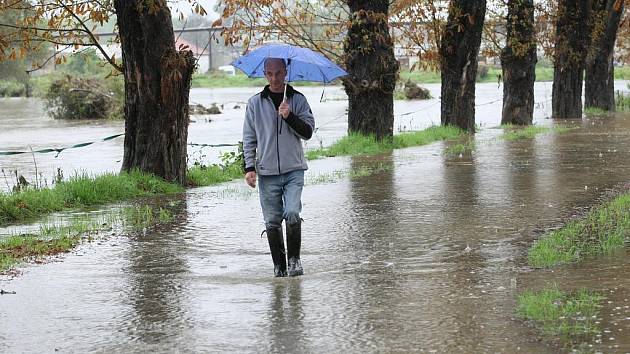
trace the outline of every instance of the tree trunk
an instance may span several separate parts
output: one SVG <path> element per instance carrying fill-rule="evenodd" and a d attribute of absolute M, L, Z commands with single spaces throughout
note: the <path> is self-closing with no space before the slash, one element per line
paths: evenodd
<path fill-rule="evenodd" d="M 582 118 L 582 85 L 586 54 L 588 47 L 588 29 L 587 25 L 590 9 L 590 0 L 560 0 L 558 4 L 554 60 L 554 78 L 552 92 L 552 118 Z"/>
<path fill-rule="evenodd" d="M 348 132 L 375 136 L 379 140 L 392 137 L 394 124 L 393 103 L 393 94 L 397 80 L 399 64 L 395 58 L 393 48 L 393 43 L 389 33 L 388 18 L 389 0 L 384 0 L 378 1 L 346 1 L 352 13 L 350 23 L 344 44 L 344 53 L 346 68 L 349 74 L 343 81 L 346 92 L 349 98 L 348 125 Z"/>
<path fill-rule="evenodd" d="M 504 86 L 503 95 L 503 107 L 501 124 L 530 125 L 533 120 L 534 98 L 535 67 L 537 62 L 536 47 L 536 41 L 534 35 L 534 7 L 533 0 L 509 0 L 508 5 L 506 45 L 501 54 L 502 69 Z"/>
<path fill-rule="evenodd" d="M 590 46 L 586 60 L 585 83 L 585 106 L 599 108 L 608 111 L 615 111 L 614 90 L 614 70 L 613 61 L 614 47 L 620 20 L 624 9 L 624 1 L 620 0 L 594 0 L 591 14 L 590 33 L 591 37 Z"/>
<path fill-rule="evenodd" d="M 440 48 L 441 72 L 441 124 L 446 125 L 454 125 L 471 132 L 475 130 L 475 87 L 478 62 L 477 57 L 480 45 L 486 7 L 486 0 L 452 0 L 449 5 L 449 16 L 441 40 Z"/>
<path fill-rule="evenodd" d="M 114 3 L 120 35 L 125 83 L 125 137 L 122 170 L 127 171 L 135 169 L 152 173 L 170 181 L 176 181 L 183 185 L 186 181 L 186 173 L 188 114 L 188 106 L 191 77 L 195 66 L 195 58 L 190 50 L 176 51 L 174 37 L 170 11 L 165 0 L 158 0 L 151 3 L 139 0 L 116 0 Z"/>

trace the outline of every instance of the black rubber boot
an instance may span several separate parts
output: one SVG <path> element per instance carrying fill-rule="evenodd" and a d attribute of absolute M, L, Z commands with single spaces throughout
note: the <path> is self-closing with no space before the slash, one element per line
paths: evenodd
<path fill-rule="evenodd" d="M 282 229 L 281 227 L 267 227 L 266 231 L 272 258 L 274 265 L 274 273 L 275 277 L 287 277 L 287 271 L 286 254 L 284 244 Z"/>
<path fill-rule="evenodd" d="M 299 276 L 304 274 L 303 268 L 301 264 L 300 256 L 301 240 L 301 219 L 299 221 L 293 224 L 286 224 L 287 240 L 288 271 L 288 276 Z"/>

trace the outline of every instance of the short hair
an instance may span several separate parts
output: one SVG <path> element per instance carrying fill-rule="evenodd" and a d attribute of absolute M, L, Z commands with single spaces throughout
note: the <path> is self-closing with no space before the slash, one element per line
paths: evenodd
<path fill-rule="evenodd" d="M 285 70 L 287 68 L 285 60 L 281 58 L 277 58 L 269 57 L 271 58 L 266 58 L 264 62 L 264 66 L 263 68 L 266 73 L 266 69 L 268 62 L 274 61 L 278 61 L 282 63 Z"/>

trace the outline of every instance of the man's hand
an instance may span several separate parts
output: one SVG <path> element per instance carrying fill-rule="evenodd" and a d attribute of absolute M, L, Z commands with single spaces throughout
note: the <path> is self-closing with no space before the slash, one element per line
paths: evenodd
<path fill-rule="evenodd" d="M 287 103 L 285 99 L 280 105 L 278 109 L 279 113 L 283 119 L 287 119 L 290 113 L 290 111 L 288 103 Z"/>
<path fill-rule="evenodd" d="M 256 186 L 256 173 L 255 171 L 251 171 L 246 173 L 245 178 L 246 182 L 250 187 L 255 188 Z"/>

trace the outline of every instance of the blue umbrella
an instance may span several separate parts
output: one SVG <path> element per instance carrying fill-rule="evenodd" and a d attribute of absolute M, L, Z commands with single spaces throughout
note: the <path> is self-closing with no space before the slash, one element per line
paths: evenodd
<path fill-rule="evenodd" d="M 331 61 L 322 55 L 306 48 L 284 44 L 269 44 L 258 48 L 243 56 L 233 61 L 231 65 L 238 68 L 251 78 L 260 77 L 264 77 L 264 63 L 267 58 L 275 58 L 284 59 L 287 64 L 287 81 L 310 81 L 327 83 L 339 77 L 347 75 L 347 72 Z"/>

